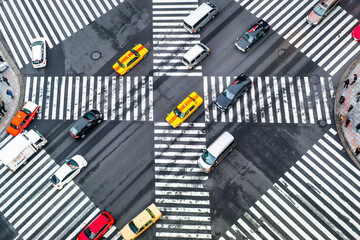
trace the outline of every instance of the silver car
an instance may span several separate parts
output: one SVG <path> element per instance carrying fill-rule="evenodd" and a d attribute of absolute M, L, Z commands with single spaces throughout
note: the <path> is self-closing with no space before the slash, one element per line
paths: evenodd
<path fill-rule="evenodd" d="M 32 61 L 32 64 L 33 68 L 40 68 L 45 67 L 47 63 L 46 48 L 46 41 L 44 37 L 40 37 L 32 40 L 30 47 L 31 47 Z"/>

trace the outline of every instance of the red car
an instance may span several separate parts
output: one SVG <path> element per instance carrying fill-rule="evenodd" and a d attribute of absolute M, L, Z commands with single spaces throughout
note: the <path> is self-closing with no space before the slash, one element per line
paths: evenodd
<path fill-rule="evenodd" d="M 360 42 L 360 20 L 359 23 L 354 29 L 351 35 L 353 39 L 357 41 L 358 42 Z"/>
<path fill-rule="evenodd" d="M 14 136 L 16 136 L 24 130 L 29 124 L 32 120 L 36 114 L 39 108 L 40 107 L 36 104 L 32 102 L 28 101 L 23 107 L 15 116 L 12 120 L 9 126 L 6 131 L 10 134 Z"/>
<path fill-rule="evenodd" d="M 107 212 L 103 212 L 88 225 L 90 226 L 85 226 L 83 231 L 82 231 L 78 237 L 78 240 L 98 240 L 106 233 L 109 228 L 113 225 L 114 221 L 113 217 Z"/>

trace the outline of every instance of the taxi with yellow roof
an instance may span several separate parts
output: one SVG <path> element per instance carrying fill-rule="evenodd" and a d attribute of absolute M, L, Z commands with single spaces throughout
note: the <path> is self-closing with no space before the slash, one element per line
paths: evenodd
<path fill-rule="evenodd" d="M 203 103 L 203 99 L 195 92 L 193 92 L 184 100 L 166 117 L 166 121 L 172 126 L 175 128 L 179 126 L 182 123 Z"/>
<path fill-rule="evenodd" d="M 121 75 L 123 75 L 128 72 L 143 59 L 145 58 L 148 52 L 148 51 L 142 44 L 138 44 L 133 48 L 131 49 L 120 58 L 112 67 L 115 71 Z"/>
<path fill-rule="evenodd" d="M 153 202 L 150 206 L 149 206 L 138 215 L 121 229 L 120 232 L 122 236 L 125 240 L 131 240 L 136 238 L 139 236 L 147 229 L 158 220 L 161 218 L 162 214 L 161 212 Z"/>

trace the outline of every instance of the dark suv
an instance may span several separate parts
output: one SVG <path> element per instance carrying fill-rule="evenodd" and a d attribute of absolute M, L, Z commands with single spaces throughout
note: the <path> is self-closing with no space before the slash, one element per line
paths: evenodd
<path fill-rule="evenodd" d="M 242 74 L 236 78 L 233 83 L 229 86 L 217 97 L 216 102 L 215 102 L 217 107 L 222 111 L 223 111 L 227 110 L 230 106 L 234 104 L 238 98 L 246 92 L 250 87 L 252 83 L 251 79 L 247 76 L 244 74 Z"/>
<path fill-rule="evenodd" d="M 265 21 L 261 19 L 260 19 L 249 28 L 245 34 L 241 37 L 236 39 L 235 46 L 240 50 L 243 52 L 247 52 L 254 43 L 262 37 L 266 35 L 267 31 L 270 29 L 270 25 Z"/>
<path fill-rule="evenodd" d="M 87 132 L 95 125 L 100 124 L 103 119 L 103 114 L 96 110 L 91 110 L 83 115 L 83 116 L 76 121 L 70 129 L 69 132 L 72 137 L 77 138 L 84 138 Z"/>

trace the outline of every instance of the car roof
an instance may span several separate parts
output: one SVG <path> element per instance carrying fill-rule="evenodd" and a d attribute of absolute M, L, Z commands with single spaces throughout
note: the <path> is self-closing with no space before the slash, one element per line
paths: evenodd
<path fill-rule="evenodd" d="M 185 113 L 189 108 L 195 104 L 194 100 L 192 99 L 196 99 L 195 100 L 199 97 L 201 97 L 196 93 L 194 92 L 192 93 L 183 100 L 177 107 L 181 112 Z"/>
<path fill-rule="evenodd" d="M 17 114 L 16 114 L 11 122 L 13 124 L 17 126 L 19 126 L 24 119 L 27 115 L 27 114 L 20 110 L 20 112 L 19 110 Z"/>
<path fill-rule="evenodd" d="M 86 126 L 89 122 L 88 120 L 87 120 L 83 117 L 82 117 L 78 119 L 73 126 L 74 127 L 78 130 L 81 129 Z"/>
<path fill-rule="evenodd" d="M 216 158 L 218 157 L 225 148 L 226 147 L 234 140 L 234 137 L 228 132 L 226 131 L 220 135 L 210 146 L 207 150 L 208 150 L 208 152 Z"/>
<path fill-rule="evenodd" d="M 95 232 L 96 234 L 108 221 L 107 217 L 102 213 L 91 223 L 90 223 L 89 227 L 91 231 Z"/>
<path fill-rule="evenodd" d="M 204 48 L 203 47 L 207 48 L 204 44 L 200 43 L 198 43 L 189 50 L 187 51 L 183 57 L 184 58 L 188 60 L 190 62 L 194 59 L 203 51 L 204 51 Z"/>
<path fill-rule="evenodd" d="M 203 16 L 209 12 L 213 8 L 210 6 L 205 2 L 204 2 L 188 16 L 183 20 L 188 24 L 192 26 Z"/>
<path fill-rule="evenodd" d="M 65 163 L 53 174 L 55 175 L 62 181 L 65 176 L 69 173 L 71 172 L 71 168 Z"/>
<path fill-rule="evenodd" d="M 119 60 L 119 61 L 125 65 L 126 64 L 130 61 L 135 57 L 135 54 L 130 50 L 133 50 L 139 53 L 140 55 L 140 51 L 145 48 L 143 45 L 139 44 L 137 45 L 133 48 L 125 53 Z"/>

